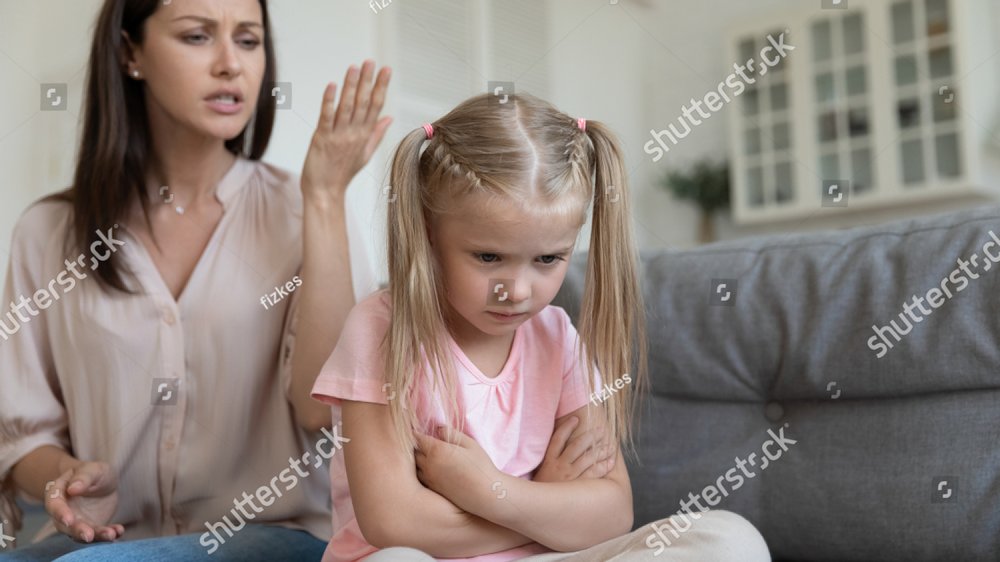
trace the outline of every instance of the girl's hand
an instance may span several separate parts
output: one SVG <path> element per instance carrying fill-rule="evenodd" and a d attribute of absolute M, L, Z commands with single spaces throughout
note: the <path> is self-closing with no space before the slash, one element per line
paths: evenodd
<path fill-rule="evenodd" d="M 89 543 L 93 541 L 113 541 L 124 535 L 124 527 L 119 524 L 108 524 L 116 510 L 118 502 L 116 475 L 107 463 L 99 462 L 82 462 L 66 471 L 57 479 L 46 484 L 44 503 L 45 509 L 53 520 L 58 531 L 79 542 Z"/>
<path fill-rule="evenodd" d="M 500 472 L 480 445 L 472 438 L 454 429 L 439 426 L 436 431 L 437 437 L 415 432 L 418 448 L 415 452 L 415 458 L 418 478 L 422 484 L 446 498 L 459 507 L 471 513 L 479 513 L 478 506 L 485 499 L 491 498 L 491 486 L 500 479 Z"/>
<path fill-rule="evenodd" d="M 312 199 L 342 201 L 346 190 L 351 180 L 368 162 L 384 135 L 392 119 L 388 117 L 378 118 L 384 103 L 390 75 L 390 68 L 382 67 L 373 88 L 372 81 L 375 64 L 372 60 L 366 60 L 360 71 L 352 65 L 346 73 L 339 106 L 335 107 L 336 93 L 336 84 L 330 83 L 325 90 L 319 123 L 313 136 L 304 165 L 301 179 L 303 196 Z"/>
<path fill-rule="evenodd" d="M 610 446 L 608 433 L 598 428 L 573 432 L 580 426 L 577 416 L 570 416 L 557 422 L 556 427 L 545 454 L 543 461 L 537 470 L 533 480 L 537 482 L 557 482 L 574 480 L 578 478 L 601 479 L 613 469 L 618 448 Z"/>

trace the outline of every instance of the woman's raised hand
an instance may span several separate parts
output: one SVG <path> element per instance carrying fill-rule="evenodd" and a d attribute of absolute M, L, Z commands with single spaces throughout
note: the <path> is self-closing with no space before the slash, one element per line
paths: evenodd
<path fill-rule="evenodd" d="M 391 117 L 379 117 L 384 104 L 391 71 L 383 66 L 374 82 L 375 62 L 367 59 L 359 70 L 353 64 L 348 70 L 345 77 L 339 105 L 335 105 L 337 84 L 330 83 L 325 90 L 319 122 L 311 142 L 302 173 L 302 189 L 304 198 L 317 198 L 321 201 L 341 201 L 351 180 L 367 163 L 384 136 L 391 121 Z"/>
<path fill-rule="evenodd" d="M 118 502 L 116 474 L 106 462 L 82 462 L 65 472 L 60 477 L 46 485 L 44 503 L 45 509 L 53 520 L 58 531 L 79 542 L 108 541 L 116 540 L 124 534 L 124 527 L 119 524 L 108 524 L 115 512 Z"/>

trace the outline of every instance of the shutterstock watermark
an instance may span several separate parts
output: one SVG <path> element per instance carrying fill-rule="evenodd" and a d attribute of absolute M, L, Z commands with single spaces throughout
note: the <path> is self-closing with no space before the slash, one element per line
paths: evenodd
<path fill-rule="evenodd" d="M 12 301 L 9 306 L 10 311 L 6 313 L 6 321 L 0 316 L 0 338 L 6 341 L 43 310 L 47 309 L 76 286 L 78 282 L 87 278 L 87 273 L 77 269 L 86 267 L 86 253 L 81 253 L 75 261 L 64 260 L 65 268 L 44 287 L 34 292 L 30 300 L 23 295 L 19 295 L 17 301 Z M 113 237 L 113 230 L 119 226 L 117 224 L 106 232 L 96 231 L 98 239 L 90 245 L 90 271 L 95 270 L 112 256 L 124 242 Z M 101 244 L 107 248 L 103 253 L 99 253 Z M 60 291 L 55 290 L 58 283 Z M 38 308 L 33 308 L 32 303 Z"/>
<path fill-rule="evenodd" d="M 672 544 L 667 532 L 677 539 L 693 525 L 688 516 L 696 520 L 701 519 L 701 513 L 720 503 L 722 499 L 743 486 L 746 480 L 756 477 L 757 473 L 747 468 L 748 465 L 756 468 L 757 453 L 751 453 L 744 459 L 737 456 L 734 460 L 734 466 L 697 494 L 689 492 L 688 498 L 680 501 L 680 510 L 668 519 L 651 523 L 650 527 L 653 532 L 646 537 L 645 544 L 650 548 L 655 548 L 654 557 L 660 554 Z M 761 447 L 762 453 L 760 471 L 766 470 L 769 465 L 782 457 L 797 441 L 784 436 L 784 429 L 788 427 L 787 423 L 776 432 L 768 428 L 767 433 L 771 438 L 764 442 Z M 703 500 L 709 507 L 702 506 L 699 500 Z M 692 505 L 698 508 L 698 512 L 692 511 Z M 679 523 L 682 519 L 684 523 L 683 528 Z"/>
<path fill-rule="evenodd" d="M 957 266 L 951 273 L 942 279 L 939 285 L 927 290 L 923 296 L 913 295 L 910 301 L 904 302 L 902 312 L 898 314 L 900 322 L 898 326 L 895 319 L 889 321 L 888 325 L 871 325 L 874 333 L 867 341 L 868 348 L 875 352 L 878 359 L 884 357 L 895 344 L 888 336 L 893 336 L 896 344 L 912 331 L 915 325 L 921 322 L 935 310 L 969 286 L 971 280 L 980 279 L 980 274 L 972 269 L 979 270 L 979 254 L 973 253 L 968 260 L 960 258 L 956 261 Z M 991 229 L 988 234 L 990 238 L 980 249 L 985 257 L 982 261 L 982 272 L 988 272 L 995 263 L 1000 263 L 1000 238 Z M 995 253 L 991 252 L 990 248 L 996 248 Z M 931 308 L 923 306 L 925 301 Z"/>
<path fill-rule="evenodd" d="M 270 506 L 285 493 L 298 486 L 299 479 L 310 475 L 309 468 L 318 469 L 323 465 L 323 461 L 331 458 L 342 448 L 342 444 L 351 440 L 339 434 L 340 423 L 333 427 L 332 434 L 325 426 L 321 431 L 324 436 L 316 442 L 314 447 L 316 454 L 314 463 L 310 463 L 309 458 L 314 455 L 308 450 L 300 458 L 288 457 L 289 466 L 271 479 L 269 483 L 258 487 L 252 496 L 243 491 L 241 498 L 234 498 L 233 502 L 234 508 L 230 510 L 233 521 L 227 516 L 222 516 L 221 520 L 213 523 L 205 522 L 208 531 L 200 536 L 199 543 L 206 548 L 209 555 L 217 551 L 226 541 L 221 531 L 223 531 L 231 538 L 266 507 Z M 330 443 L 329 449 L 324 451 L 325 443 Z M 259 501 L 263 508 L 254 503 L 255 499 Z M 284 485 L 283 489 L 278 486 L 279 481 Z M 248 504 L 252 512 L 245 510 Z M 302 470 L 301 465 L 305 465 L 306 471 Z"/>
<path fill-rule="evenodd" d="M 653 162 L 659 161 L 670 148 L 689 135 L 694 127 L 699 125 L 721 109 L 733 99 L 743 94 L 747 87 L 756 83 L 756 79 L 747 73 L 748 69 L 753 74 L 760 76 L 766 75 L 769 69 L 779 64 L 795 47 L 784 42 L 787 30 L 776 39 L 771 35 L 766 36 L 770 44 L 760 51 L 759 73 L 755 69 L 755 61 L 752 57 L 743 63 L 733 63 L 734 71 L 718 84 L 717 88 L 705 94 L 701 99 L 690 99 L 690 106 L 686 105 L 681 108 L 682 114 L 677 120 L 684 129 L 682 133 L 673 122 L 667 128 L 658 131 L 651 130 L 652 139 L 644 145 L 644 151 L 650 155 L 654 155 Z M 702 109 L 703 104 L 711 112 L 707 112 Z M 693 115 L 696 110 L 700 118 Z M 664 137 L 671 143 L 665 142 Z"/>

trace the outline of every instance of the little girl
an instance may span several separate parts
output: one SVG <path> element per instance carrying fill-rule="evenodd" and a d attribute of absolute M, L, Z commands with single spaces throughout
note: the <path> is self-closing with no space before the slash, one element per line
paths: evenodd
<path fill-rule="evenodd" d="M 516 94 L 500 105 L 485 95 L 465 101 L 442 119 L 409 133 L 401 142 L 392 165 L 388 209 L 389 287 L 358 303 L 348 317 L 337 346 L 315 383 L 312 396 L 333 406 L 333 418 L 349 441 L 332 460 L 333 537 L 324 553 L 323 562 L 452 559 L 486 561 L 529 560 L 769 560 L 767 547 L 757 531 L 738 515 L 720 511 L 698 513 L 683 527 L 676 516 L 633 531 L 631 484 L 618 443 L 631 450 L 631 423 L 638 393 L 646 385 L 644 315 L 629 210 L 629 195 L 621 151 L 611 132 L 600 123 L 571 118 L 535 97 Z M 564 279 L 575 244 L 589 212 L 592 230 L 579 336 L 563 309 L 550 305 Z M 616 393 L 597 393 L 605 383 Z"/>

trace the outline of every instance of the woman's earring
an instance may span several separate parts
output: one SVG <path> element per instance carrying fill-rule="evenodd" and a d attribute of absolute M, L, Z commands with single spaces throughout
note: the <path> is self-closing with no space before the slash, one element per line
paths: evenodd
<path fill-rule="evenodd" d="M 137 79 L 140 77 L 140 72 L 137 70 L 133 70 L 132 72 L 132 76 Z"/>

